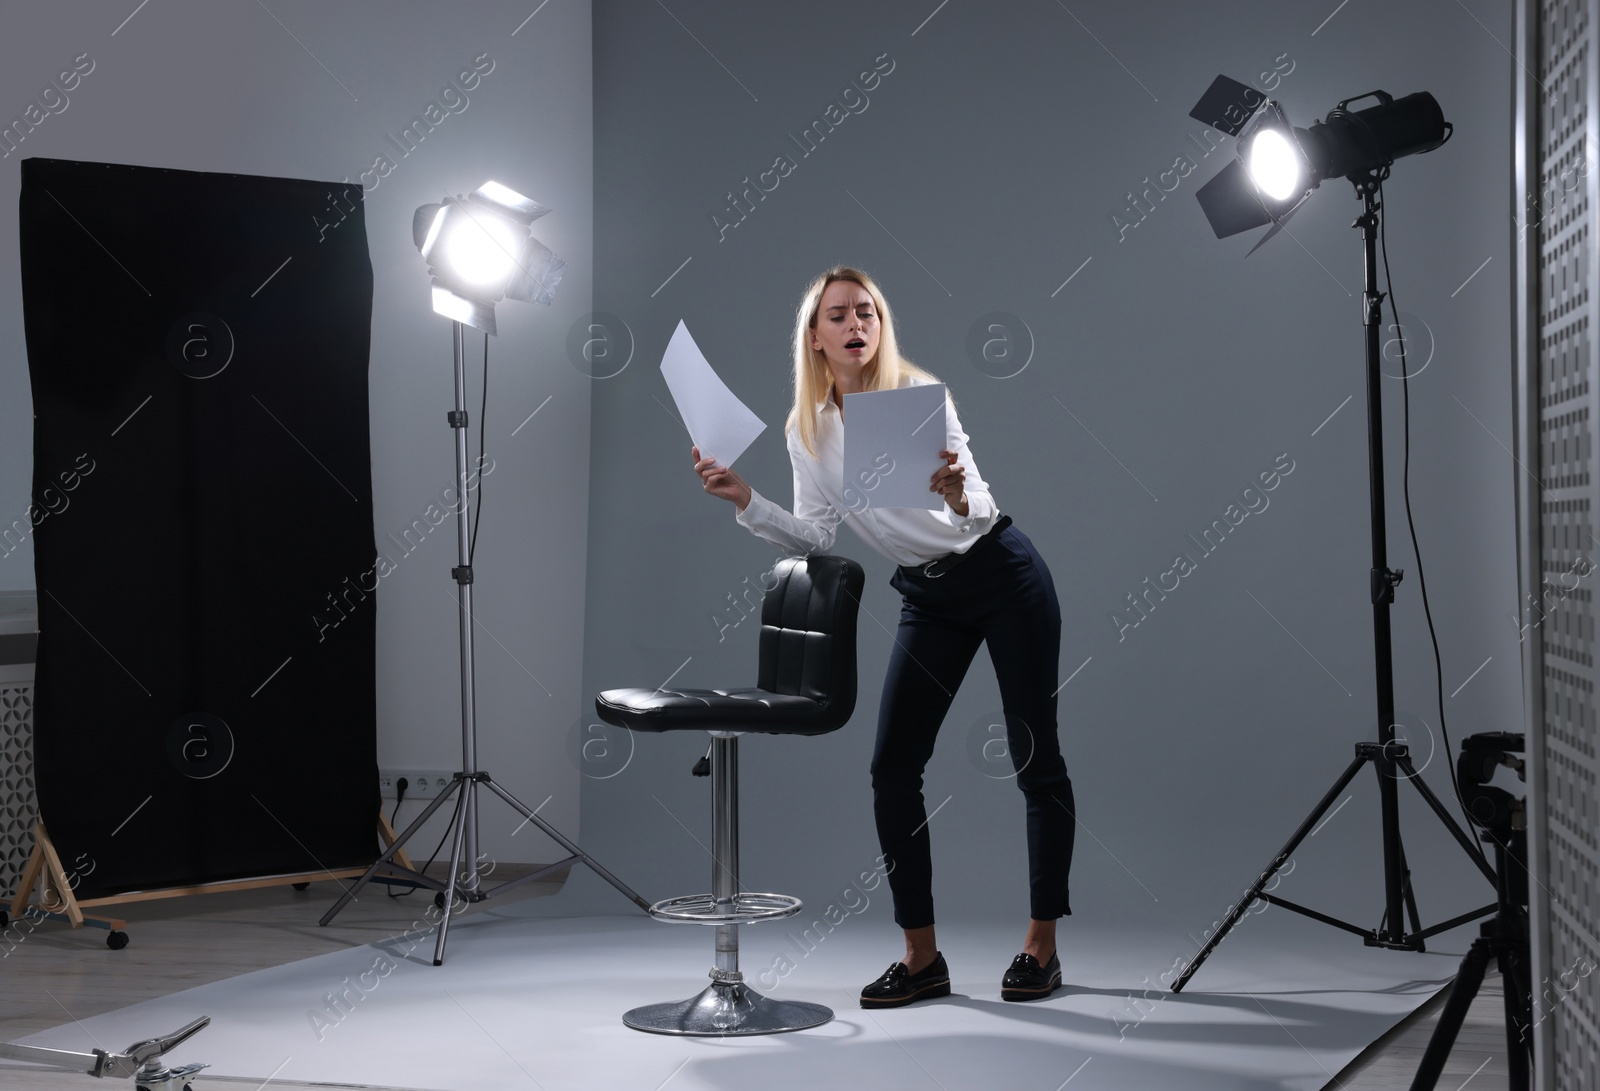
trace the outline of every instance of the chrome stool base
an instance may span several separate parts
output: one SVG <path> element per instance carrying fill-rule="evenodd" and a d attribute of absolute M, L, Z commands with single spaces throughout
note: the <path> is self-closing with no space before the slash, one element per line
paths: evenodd
<path fill-rule="evenodd" d="M 781 894 L 740 891 L 738 872 L 738 821 L 737 732 L 712 731 L 711 764 L 713 807 L 713 871 L 711 892 L 666 899 L 649 906 L 648 913 L 657 920 L 679 923 L 716 926 L 711 984 L 690 1000 L 644 1005 L 623 1013 L 623 1023 L 636 1030 L 667 1035 L 721 1037 L 769 1034 L 801 1030 L 829 1022 L 835 1013 L 822 1005 L 767 998 L 749 987 L 739 969 L 739 930 L 741 926 L 791 916 L 803 908 L 800 898 Z"/>
<path fill-rule="evenodd" d="M 834 1012 L 824 1005 L 767 998 L 740 982 L 714 982 L 697 996 L 685 1001 L 645 1005 L 626 1012 L 622 1019 L 628 1027 L 651 1033 L 685 1036 L 744 1036 L 787 1032 L 818 1026 L 833 1019 Z"/>

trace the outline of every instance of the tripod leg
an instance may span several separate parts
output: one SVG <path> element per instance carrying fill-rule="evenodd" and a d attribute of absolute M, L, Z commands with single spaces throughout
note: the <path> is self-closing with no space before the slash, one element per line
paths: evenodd
<path fill-rule="evenodd" d="M 1422 929 L 1409 867 L 1404 854 L 1404 850 L 1402 845 L 1401 850 L 1401 863 L 1403 874 L 1403 894 L 1410 921 L 1412 936 L 1416 936 Z M 1425 951 L 1424 941 L 1420 939 L 1415 939 L 1415 949 L 1419 952 Z"/>
<path fill-rule="evenodd" d="M 528 808 L 494 781 L 486 778 L 486 785 L 506 802 L 536 826 L 571 855 L 577 858 L 640 908 L 648 912 L 651 904 L 588 855 L 581 848 Z"/>
<path fill-rule="evenodd" d="M 1530 1081 L 1533 1046 L 1531 1023 L 1531 1016 L 1528 1009 L 1532 1004 L 1524 1005 L 1518 997 L 1512 974 L 1502 972 L 1507 1041 L 1508 1087 L 1517 1091 L 1526 1091 L 1533 1086 Z"/>
<path fill-rule="evenodd" d="M 1513 923 L 1502 925 L 1506 932 L 1501 939 L 1499 961 L 1502 977 L 1507 1034 L 1509 1087 L 1517 1091 L 1525 1091 L 1533 1086 L 1531 1080 L 1533 1057 L 1531 971 L 1523 952 L 1528 951 L 1528 934 L 1525 914 L 1520 910 L 1513 914 Z M 1502 909 L 1502 920 L 1507 913 Z"/>
<path fill-rule="evenodd" d="M 460 884 L 459 869 L 467 829 L 466 816 L 471 813 L 470 801 L 473 797 L 477 781 L 471 778 L 463 778 L 461 782 L 463 786 L 457 805 L 453 821 L 455 834 L 453 841 L 449 876 L 444 894 L 445 902 L 440 920 L 434 960 L 435 967 L 442 965 L 450 917 L 455 908 L 458 888 Z"/>
<path fill-rule="evenodd" d="M 391 862 L 394 855 L 401 850 L 429 817 L 454 793 L 461 782 L 456 781 L 430 804 L 388 847 L 358 880 L 346 890 L 339 900 L 320 919 L 319 924 L 325 926 L 371 881 L 380 867 Z"/>
<path fill-rule="evenodd" d="M 1494 870 L 1485 859 L 1479 847 L 1460 826 L 1415 769 L 1408 757 L 1395 758 L 1395 763 L 1415 787 L 1456 840 L 1460 843 L 1470 858 L 1493 885 L 1497 882 Z"/>
<path fill-rule="evenodd" d="M 1356 757 L 1240 900 L 1234 904 L 1221 927 L 1211 936 L 1173 984 L 1171 991 L 1175 994 L 1180 992 L 1199 967 L 1260 896 L 1267 883 L 1282 868 L 1294 851 L 1369 759 L 1367 755 L 1359 751 Z"/>
<path fill-rule="evenodd" d="M 1411 1087 L 1411 1091 L 1432 1091 L 1450 1053 L 1465 1016 L 1481 985 L 1494 945 L 1490 940 L 1481 937 L 1474 941 L 1459 970 Z"/>

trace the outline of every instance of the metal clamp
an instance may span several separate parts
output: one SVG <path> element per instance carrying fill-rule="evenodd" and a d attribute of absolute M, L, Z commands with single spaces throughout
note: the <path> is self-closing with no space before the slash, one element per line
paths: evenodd
<path fill-rule="evenodd" d="M 136 1042 L 120 1053 L 110 1053 L 102 1049 L 82 1052 L 0 1042 L 0 1058 L 23 1061 L 69 1071 L 82 1072 L 98 1078 L 133 1078 L 141 1091 L 187 1091 L 189 1078 L 207 1065 L 193 1064 L 169 1070 L 159 1058 L 208 1025 L 210 1017 L 201 1017 L 171 1034 Z"/>

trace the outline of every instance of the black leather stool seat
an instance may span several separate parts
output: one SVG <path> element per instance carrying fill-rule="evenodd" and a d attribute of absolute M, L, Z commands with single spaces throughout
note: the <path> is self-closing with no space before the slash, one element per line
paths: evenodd
<path fill-rule="evenodd" d="M 856 696 L 856 618 L 865 576 L 860 564 L 847 558 L 827 555 L 784 558 L 772 569 L 776 582 L 763 598 L 757 686 L 740 689 L 658 689 L 626 688 L 603 691 L 596 699 L 597 714 L 609 724 L 647 732 L 694 729 L 806 735 L 822 734 L 843 726 L 853 713 Z"/>
<path fill-rule="evenodd" d="M 676 730 L 734 730 L 779 734 L 817 734 L 835 729 L 824 716 L 826 705 L 805 696 L 776 693 L 758 688 L 727 690 L 655 690 L 629 688 L 604 691 L 596 700 L 597 711 L 606 722 L 638 731 L 657 732 Z"/>

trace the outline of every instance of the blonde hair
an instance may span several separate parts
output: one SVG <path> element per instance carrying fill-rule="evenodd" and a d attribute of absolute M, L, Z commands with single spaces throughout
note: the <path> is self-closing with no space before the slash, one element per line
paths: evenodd
<path fill-rule="evenodd" d="M 794 402 L 785 424 L 785 433 L 795 428 L 804 448 L 814 460 L 819 458 L 816 443 L 818 417 L 817 404 L 824 399 L 832 382 L 832 375 L 823 352 L 811 348 L 809 335 L 816 327 L 821 298 L 829 285 L 837 281 L 852 281 L 870 293 L 879 317 L 881 330 L 878 351 L 864 370 L 864 390 L 871 391 L 899 389 L 906 376 L 916 376 L 933 383 L 939 379 L 900 354 L 891 312 L 877 284 L 865 271 L 842 265 L 832 267 L 814 279 L 804 292 L 796 314 L 793 354 Z"/>

